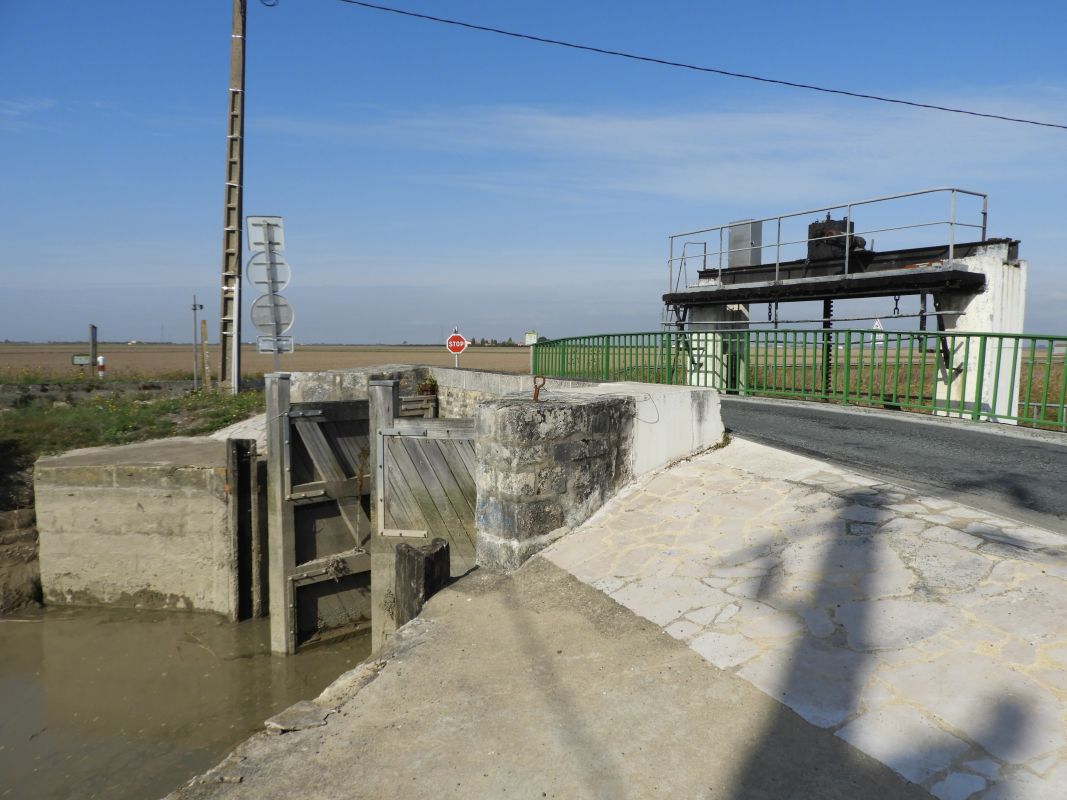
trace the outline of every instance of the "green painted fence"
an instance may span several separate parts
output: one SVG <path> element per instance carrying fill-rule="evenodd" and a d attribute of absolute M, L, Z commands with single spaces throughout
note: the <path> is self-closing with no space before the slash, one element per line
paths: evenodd
<path fill-rule="evenodd" d="M 533 346 L 533 374 L 603 381 L 626 381 L 701 386 L 741 395 L 824 401 L 983 420 L 1013 421 L 1023 425 L 1067 432 L 1067 371 L 1064 367 L 1067 337 L 1061 336 L 838 329 L 748 329 L 710 331 L 625 333 L 575 337 L 543 342 Z"/>

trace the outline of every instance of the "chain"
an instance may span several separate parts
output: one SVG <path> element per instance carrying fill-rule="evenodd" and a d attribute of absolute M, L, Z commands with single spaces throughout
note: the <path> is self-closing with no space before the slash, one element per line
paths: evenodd
<path fill-rule="evenodd" d="M 901 296 L 896 294 L 894 297 L 894 302 L 893 317 L 899 317 L 900 313 L 899 304 Z"/>

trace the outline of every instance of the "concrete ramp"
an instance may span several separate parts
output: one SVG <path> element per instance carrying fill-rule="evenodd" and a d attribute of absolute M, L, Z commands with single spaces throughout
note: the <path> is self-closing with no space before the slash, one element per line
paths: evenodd
<path fill-rule="evenodd" d="M 736 439 L 727 447 L 647 478 L 615 498 L 578 531 L 546 550 L 544 556 L 678 639 L 714 666 L 783 703 L 782 720 L 793 713 L 874 757 L 942 800 L 1049 800 L 1067 795 L 1067 537 L 888 483 L 882 483 L 821 462 Z M 872 789 L 856 797 L 879 797 Z"/>
<path fill-rule="evenodd" d="M 344 675 L 315 702 L 319 710 L 301 709 L 309 727 L 279 736 L 261 733 L 246 742 L 216 768 L 171 795 L 172 800 L 287 800 L 295 796 L 312 800 L 400 798 L 434 800 L 481 798 L 559 798 L 569 800 L 645 800 L 649 798 L 704 798 L 708 800 L 858 800 L 928 800 L 928 794 L 833 735 L 810 724 L 735 675 L 711 668 L 700 656 L 644 620 L 537 556 L 510 576 L 477 571 L 435 596 L 380 657 Z"/>

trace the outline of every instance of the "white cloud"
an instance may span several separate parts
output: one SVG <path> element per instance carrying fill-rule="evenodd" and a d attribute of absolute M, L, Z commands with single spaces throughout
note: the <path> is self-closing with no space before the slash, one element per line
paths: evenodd
<path fill-rule="evenodd" d="M 448 174 L 468 188 L 509 191 L 518 183 L 528 190 L 548 186 L 585 192 L 636 192 L 685 200 L 757 202 L 771 208 L 782 202 L 810 205 L 813 199 L 843 199 L 857 194 L 857 187 L 892 187 L 897 190 L 957 182 L 981 184 L 998 180 L 1066 176 L 1067 162 L 1051 155 L 1067 142 L 1067 132 L 854 101 L 785 106 L 754 111 L 583 113 L 519 107 L 482 107 L 395 114 L 369 123 L 268 117 L 256 119 L 254 126 L 292 136 L 342 138 L 354 145 L 408 146 L 416 150 L 464 155 L 464 173 L 449 168 Z M 1067 119 L 1067 96 L 1050 90 L 1038 98 L 940 98 L 940 102 L 972 105 L 1023 116 Z M 506 170 L 496 161 L 510 156 Z M 476 163 L 494 157 L 493 165 Z"/>
<path fill-rule="evenodd" d="M 0 100 L 0 116 L 11 117 L 20 117 L 32 114 L 49 109 L 55 106 L 56 102 L 51 99 L 35 99 L 22 101 Z"/>

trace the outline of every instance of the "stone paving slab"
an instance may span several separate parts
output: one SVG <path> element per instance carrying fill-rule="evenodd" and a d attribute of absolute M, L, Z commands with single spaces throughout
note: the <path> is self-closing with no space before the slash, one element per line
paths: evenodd
<path fill-rule="evenodd" d="M 715 667 L 734 673 L 813 724 L 829 730 L 943 800 L 1053 800 L 1067 797 L 1067 535 L 1026 525 L 807 458 L 735 438 L 730 445 L 644 478 L 615 498 L 582 527 L 544 552 L 546 558 L 686 643 Z"/>

